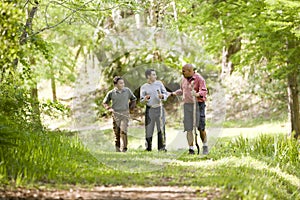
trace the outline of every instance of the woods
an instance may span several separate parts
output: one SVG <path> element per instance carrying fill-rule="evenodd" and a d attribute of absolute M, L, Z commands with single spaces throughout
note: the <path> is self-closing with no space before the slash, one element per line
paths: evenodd
<path fill-rule="evenodd" d="M 181 77 L 181 68 L 184 63 L 193 63 L 206 80 L 210 91 L 208 113 L 211 113 L 208 124 L 213 128 L 225 127 L 226 121 L 238 123 L 242 120 L 249 124 L 254 120 L 269 121 L 284 121 L 290 123 L 288 132 L 282 133 L 285 137 L 264 138 L 254 142 L 240 137 L 236 142 L 226 140 L 225 150 L 213 150 L 209 158 L 217 160 L 231 155 L 238 156 L 242 155 L 275 158 L 282 168 L 299 180 L 299 174 L 295 172 L 299 165 L 300 110 L 299 106 L 300 72 L 300 32 L 299 25 L 300 2 L 285 0 L 246 1 L 240 0 L 180 0 L 133 0 L 129 1 L 117 0 L 102 1 L 98 0 L 78 1 L 5 0 L 0 3 L 1 18 L 0 51 L 0 124 L 0 142 L 1 150 L 0 179 L 1 185 L 34 181 L 51 181 L 59 179 L 61 184 L 72 182 L 70 178 L 64 177 L 69 169 L 64 169 L 59 176 L 60 163 L 66 163 L 74 174 L 78 166 L 85 168 L 95 158 L 84 159 L 84 164 L 73 164 L 69 161 L 71 156 L 67 149 L 78 153 L 78 163 L 82 162 L 81 157 L 87 157 L 89 151 L 80 139 L 86 135 L 64 129 L 52 130 L 49 125 L 57 120 L 61 122 L 68 118 L 67 125 L 78 129 L 96 125 L 108 119 L 108 114 L 101 105 L 105 93 L 113 87 L 111 80 L 116 75 L 123 76 L 127 86 L 139 97 L 139 91 L 146 67 L 157 69 L 159 79 L 163 81 L 168 91 L 177 90 Z M 180 103 L 174 98 L 165 103 L 170 115 L 170 126 L 175 127 L 180 120 Z M 86 172 L 83 179 L 77 171 L 77 182 L 87 179 L 88 184 L 110 184 L 104 180 L 96 178 Z M 281 197 L 289 194 L 291 198 L 298 195 L 292 192 L 300 188 L 298 184 L 287 185 L 287 194 L 275 193 Z M 101 171 L 92 163 L 93 170 L 100 174 L 108 177 L 115 172 L 107 170 Z M 53 152 L 45 147 L 62 142 L 67 143 L 63 146 L 53 146 L 58 150 Z M 142 116 L 143 106 L 138 103 L 135 115 Z M 45 162 L 47 166 L 36 167 L 33 162 L 40 163 Z M 179 174 L 186 171 L 181 166 L 176 169 Z M 156 177 L 153 184 L 159 184 L 162 177 Z M 184 155 L 181 160 L 197 160 Z M 34 152 L 42 152 L 30 157 L 30 148 Z M 66 156 L 58 160 L 48 161 L 62 155 Z M 258 148 L 254 143 L 261 143 L 263 149 Z M 36 172 L 30 171 L 28 166 L 35 168 Z M 55 169 L 50 174 L 46 171 L 50 168 Z M 217 186 L 226 184 L 229 180 L 225 180 Z M 296 168 L 285 169 L 287 164 Z M 216 100 L 220 108 L 213 107 Z M 172 169 L 168 166 L 167 177 Z M 267 142 L 271 140 L 272 148 Z M 138 180 L 144 186 L 144 181 Z M 187 181 L 191 186 L 193 181 Z"/>

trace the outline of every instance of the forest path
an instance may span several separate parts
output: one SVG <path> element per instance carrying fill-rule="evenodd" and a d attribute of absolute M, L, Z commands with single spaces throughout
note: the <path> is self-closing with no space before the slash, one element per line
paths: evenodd
<path fill-rule="evenodd" d="M 133 199 L 134 200 L 142 199 L 157 200 L 155 199 L 164 200 L 169 199 L 194 200 L 192 199 L 202 200 L 215 199 L 220 196 L 221 192 L 219 189 L 213 188 L 198 188 L 196 189 L 188 187 L 165 186 L 155 187 L 124 187 L 120 186 L 112 187 L 106 187 L 103 186 L 99 187 L 95 187 L 90 189 L 76 188 L 67 190 L 51 189 L 25 189 L 21 188 L 9 190 L 7 189 L 3 190 L 2 188 L 0 191 L 0 199 L 26 199 L 30 200 L 35 199 L 45 199 L 50 200 L 50 199 L 79 200 L 88 199 L 90 200 L 95 199 L 100 200 L 104 199 L 117 200 Z"/>

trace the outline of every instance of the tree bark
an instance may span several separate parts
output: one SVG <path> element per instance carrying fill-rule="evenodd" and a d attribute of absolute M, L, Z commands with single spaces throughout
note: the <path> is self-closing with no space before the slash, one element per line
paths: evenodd
<path fill-rule="evenodd" d="M 137 29 L 139 29 L 143 26 L 140 13 L 136 13 L 138 14 L 135 14 L 135 20 Z M 141 4 L 142 3 L 141 0 L 136 0 L 137 5 L 138 4 Z"/>
<path fill-rule="evenodd" d="M 42 128 L 39 105 L 38 94 L 37 84 L 35 80 L 34 82 L 34 84 L 31 88 L 31 96 L 32 100 L 31 104 L 32 110 L 32 120 L 35 124 L 37 129 L 38 128 Z M 32 30 L 32 22 L 35 15 L 38 9 L 38 4 L 36 3 L 36 4 L 34 7 L 33 6 L 29 12 L 28 18 L 27 18 L 25 26 L 22 34 L 19 41 L 21 46 L 27 43 L 28 39 L 29 32 L 33 31 Z M 34 60 L 31 60 L 31 65 L 33 61 L 34 63 Z M 18 63 L 18 60 L 15 62 Z"/>
<path fill-rule="evenodd" d="M 23 33 L 22 34 L 20 38 L 20 44 L 23 45 L 27 42 L 28 36 L 28 31 L 31 31 L 32 29 L 32 23 L 35 13 L 37 12 L 38 6 L 34 6 L 30 11 L 29 14 L 28 18 L 27 18 Z"/>
<path fill-rule="evenodd" d="M 38 92 L 37 83 L 35 82 L 33 86 L 31 88 L 31 95 L 32 103 L 31 101 L 32 113 L 32 120 L 35 126 L 33 127 L 40 130 L 41 128 L 42 130 L 42 124 L 40 116 L 40 112 L 38 96 Z"/>
<path fill-rule="evenodd" d="M 299 72 L 293 72 L 295 73 L 290 73 L 288 76 L 288 92 L 289 108 L 289 112 L 291 123 L 291 132 L 294 133 L 294 136 L 296 139 L 299 138 L 300 134 L 300 125 L 299 106 L 299 94 L 297 77 Z"/>
<path fill-rule="evenodd" d="M 234 65 L 230 60 L 231 56 L 238 52 L 241 48 L 241 39 L 242 38 L 238 37 L 230 43 L 228 47 L 223 46 L 222 57 L 222 62 L 221 64 L 222 68 L 221 79 L 223 79 L 228 76 L 231 75 L 234 70 Z"/>
<path fill-rule="evenodd" d="M 52 67 L 51 68 L 51 83 L 52 97 L 53 101 L 57 101 L 57 97 L 56 86 L 56 81 Z"/>

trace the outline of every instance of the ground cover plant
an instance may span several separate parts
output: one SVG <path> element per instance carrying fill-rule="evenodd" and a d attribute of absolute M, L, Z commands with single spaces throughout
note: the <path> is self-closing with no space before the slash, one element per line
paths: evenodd
<path fill-rule="evenodd" d="M 180 187 L 189 186 L 195 188 L 216 188 L 220 191 L 213 198 L 244 199 L 299 199 L 300 177 L 299 169 L 300 165 L 299 144 L 296 140 L 289 138 L 282 134 L 258 134 L 256 138 L 251 139 L 241 136 L 220 138 L 212 149 L 209 155 L 204 157 L 187 155 L 186 151 L 161 153 L 156 151 L 146 152 L 140 149 L 134 149 L 126 153 L 120 153 L 99 151 L 93 153 L 83 145 L 77 133 L 57 132 L 25 132 L 13 141 L 13 145 L 1 145 L 0 155 L 1 163 L 0 168 L 1 174 L 0 179 L 2 188 L 30 187 L 62 188 L 68 188 L 74 186 L 89 188 L 100 185 L 107 186 L 141 187 L 158 186 L 175 186 Z M 147 170 L 137 170 L 142 166 L 148 166 Z M 208 195 L 201 193 L 199 197 Z"/>

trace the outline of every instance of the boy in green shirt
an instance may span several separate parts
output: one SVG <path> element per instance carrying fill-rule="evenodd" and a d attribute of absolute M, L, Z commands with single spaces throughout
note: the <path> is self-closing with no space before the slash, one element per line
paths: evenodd
<path fill-rule="evenodd" d="M 129 111 L 135 107 L 137 98 L 135 96 L 129 88 L 125 86 L 123 78 L 119 76 L 115 76 L 113 81 L 115 88 L 108 92 L 105 97 L 103 101 L 103 106 L 109 111 L 113 113 L 113 128 L 115 136 L 115 146 L 117 152 L 126 152 L 128 143 L 127 135 L 129 119 Z M 112 106 L 109 105 L 112 100 Z"/>

